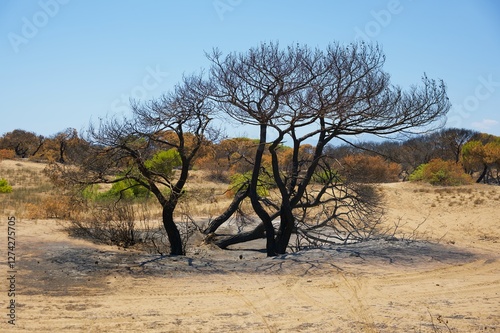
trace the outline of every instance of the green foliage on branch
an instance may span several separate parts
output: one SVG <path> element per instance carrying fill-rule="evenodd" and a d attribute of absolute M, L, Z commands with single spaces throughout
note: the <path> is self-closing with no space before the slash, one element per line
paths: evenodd
<path fill-rule="evenodd" d="M 180 154 L 174 149 L 170 149 L 165 151 L 161 151 L 155 154 L 151 159 L 147 160 L 144 164 L 148 169 L 165 177 L 169 178 L 174 174 L 174 169 L 182 165 Z"/>
<path fill-rule="evenodd" d="M 99 201 L 123 199 L 133 200 L 131 199 L 147 198 L 150 194 L 149 188 L 147 188 L 137 180 L 128 177 L 127 175 L 132 172 L 128 169 L 127 171 L 117 176 L 117 179 L 123 179 L 112 183 L 111 188 L 106 191 L 100 191 L 97 185 L 90 185 L 85 188 L 82 193 L 83 197 L 95 201 Z M 160 151 L 154 154 L 152 158 L 144 162 L 144 166 L 149 170 L 158 175 L 167 179 L 171 178 L 174 174 L 175 170 L 174 169 L 182 164 L 180 155 L 174 148 L 166 151 Z M 143 177 L 137 176 L 141 179 Z"/>

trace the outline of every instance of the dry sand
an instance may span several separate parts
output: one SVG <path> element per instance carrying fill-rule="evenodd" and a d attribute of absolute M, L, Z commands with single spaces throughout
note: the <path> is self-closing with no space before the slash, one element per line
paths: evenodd
<path fill-rule="evenodd" d="M 8 284 L 6 239 L 8 216 L 1 217 L 0 298 L 0 332 L 484 332 L 500 332 L 500 187 L 474 185 L 470 187 L 442 191 L 429 186 L 398 183 L 378 185 L 385 196 L 388 222 L 406 224 L 398 230 L 398 240 L 386 241 L 382 240 L 318 250 L 311 250 L 268 259 L 262 252 L 247 250 L 222 251 L 206 247 L 198 247 L 186 257 L 161 257 L 70 238 L 58 221 L 18 219 L 16 223 L 16 326 L 8 325 Z M 253 242 L 251 246 L 262 248 L 264 242 Z"/>

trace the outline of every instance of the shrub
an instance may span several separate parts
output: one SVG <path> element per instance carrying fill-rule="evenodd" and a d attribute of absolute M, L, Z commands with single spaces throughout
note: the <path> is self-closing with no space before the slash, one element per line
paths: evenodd
<path fill-rule="evenodd" d="M 420 165 L 410 176 L 410 181 L 420 181 L 427 182 L 433 185 L 454 186 L 471 184 L 473 181 L 471 176 L 465 173 L 461 166 L 452 161 L 447 161 L 440 159 L 432 159 L 429 163 Z"/>
<path fill-rule="evenodd" d="M 424 181 L 425 177 L 424 176 L 424 170 L 427 165 L 428 164 L 422 164 L 418 166 L 409 177 L 409 180 L 415 182 L 420 181 Z"/>
<path fill-rule="evenodd" d="M 342 170 L 342 174 L 352 181 L 363 183 L 378 183 L 395 182 L 399 180 L 399 175 L 401 168 L 399 164 L 385 161 L 381 156 L 371 156 L 364 154 L 357 154 L 355 155 L 350 155 L 345 157 L 340 161 L 345 170 Z"/>
<path fill-rule="evenodd" d="M 116 200 L 117 199 L 125 199 L 146 198 L 149 194 L 149 190 L 130 179 L 126 179 L 112 184 L 111 188 L 106 191 L 99 191 L 98 185 L 90 185 L 84 188 L 82 192 L 83 198 L 95 201 L 104 201 L 110 199 Z"/>
<path fill-rule="evenodd" d="M 312 178 L 313 182 L 320 184 L 325 184 L 337 182 L 343 182 L 342 178 L 336 170 L 332 170 L 326 169 L 319 171 L 315 172 Z"/>
<path fill-rule="evenodd" d="M 90 185 L 84 188 L 82 192 L 83 198 L 95 201 L 104 201 L 110 199 L 126 199 L 147 198 L 151 192 L 134 179 L 124 179 L 113 183 L 108 191 L 100 191 L 98 185 Z M 182 163 L 179 153 L 173 149 L 165 151 L 161 151 L 155 154 L 151 159 L 147 160 L 144 164 L 146 168 L 165 177 L 169 178 L 173 176 L 176 167 L 180 166 Z M 117 176 L 120 177 L 125 177 L 128 172 L 127 171 Z"/>
<path fill-rule="evenodd" d="M 82 193 L 83 197 L 87 199 L 94 200 L 121 199 L 126 199 L 147 198 L 150 193 L 148 189 L 141 185 L 135 179 L 123 179 L 112 184 L 110 189 L 104 192 L 99 190 L 98 185 L 90 185 L 85 188 Z M 174 169 L 182 164 L 180 155 L 174 148 L 166 151 L 161 151 L 157 153 L 150 159 L 144 162 L 145 167 L 154 172 L 168 178 L 172 177 L 175 171 Z M 120 177 L 125 177 L 126 172 L 117 176 Z"/>
<path fill-rule="evenodd" d="M 119 182 L 113 183 L 111 189 L 101 195 L 104 198 L 122 198 L 126 199 L 143 198 L 148 196 L 149 190 L 144 187 L 133 180 L 124 180 Z"/>
<path fill-rule="evenodd" d="M 223 159 L 217 159 L 212 156 L 205 156 L 196 160 L 195 165 L 196 169 L 206 170 L 206 179 L 210 181 L 226 183 L 229 183 L 230 181 L 228 173 L 229 167 L 229 163 Z"/>
<path fill-rule="evenodd" d="M 4 159 L 14 159 L 15 157 L 15 151 L 10 149 L 0 149 L 0 161 Z"/>
<path fill-rule="evenodd" d="M 95 241 L 110 244 L 126 247 L 136 244 L 138 236 L 138 230 L 136 230 L 134 220 L 135 222 L 136 213 L 132 205 L 116 205 L 111 203 L 103 206 L 90 206 L 87 212 L 86 216 L 81 216 L 70 220 L 70 225 L 69 229 L 70 233 L 76 236 L 80 236 L 87 237 Z"/>
<path fill-rule="evenodd" d="M 9 185 L 7 180 L 3 178 L 1 178 L 0 181 L 0 193 L 11 193 L 12 191 L 12 186 Z"/>
<path fill-rule="evenodd" d="M 59 218 L 63 219 L 70 218 L 72 209 L 70 202 L 70 198 L 67 196 L 51 196 L 43 199 L 42 200 L 40 205 L 44 214 L 45 214 L 44 218 Z"/>
<path fill-rule="evenodd" d="M 250 181 L 252 172 L 247 172 L 243 174 L 239 173 L 234 174 L 230 178 L 231 182 L 230 183 L 230 188 L 228 192 L 229 195 L 234 195 L 238 190 L 247 188 Z M 262 197 L 265 197 L 269 195 L 269 189 L 271 188 L 273 183 L 269 176 L 265 175 L 260 175 L 257 186 L 257 194 Z"/>

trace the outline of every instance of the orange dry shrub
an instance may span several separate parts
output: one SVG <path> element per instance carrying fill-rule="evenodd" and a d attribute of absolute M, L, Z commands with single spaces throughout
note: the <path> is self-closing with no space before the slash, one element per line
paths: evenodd
<path fill-rule="evenodd" d="M 228 173 L 229 166 L 227 160 L 221 159 L 216 159 L 215 157 L 208 155 L 199 158 L 194 162 L 194 167 L 199 170 L 205 170 L 208 176 L 208 180 L 212 181 L 228 183 L 229 182 Z"/>
<path fill-rule="evenodd" d="M 14 159 L 16 154 L 15 155 L 15 151 L 11 149 L 0 149 L 0 161 L 4 159 Z"/>
<path fill-rule="evenodd" d="M 57 197 L 52 196 L 44 199 L 41 204 L 47 218 L 57 218 L 64 219 L 69 218 L 71 213 L 72 209 L 69 198 L 65 196 L 61 196 Z"/>
<path fill-rule="evenodd" d="M 346 177 L 350 180 L 362 183 L 380 183 L 395 182 L 399 180 L 399 175 L 401 171 L 401 166 L 397 163 L 385 161 L 381 156 L 371 156 L 363 154 L 357 154 L 355 155 L 349 155 L 345 157 L 340 161 L 343 168 L 341 171 L 342 176 Z"/>
<path fill-rule="evenodd" d="M 40 202 L 34 203 L 27 203 L 24 208 L 24 212 L 23 217 L 30 219 L 44 219 L 48 218 L 63 219 L 67 219 L 71 217 L 71 213 L 73 209 L 69 197 L 63 196 L 49 196 L 44 198 Z"/>

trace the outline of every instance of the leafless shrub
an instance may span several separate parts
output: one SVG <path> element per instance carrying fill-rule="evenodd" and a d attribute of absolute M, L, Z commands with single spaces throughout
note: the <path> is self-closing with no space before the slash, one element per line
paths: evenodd
<path fill-rule="evenodd" d="M 381 233 L 382 238 L 389 240 L 394 240 L 410 242 L 420 241 L 424 241 L 429 239 L 428 235 L 424 232 L 420 232 L 419 230 L 427 221 L 427 217 L 422 221 L 408 231 L 401 231 L 401 229 L 407 226 L 409 222 L 403 222 L 403 218 L 401 217 L 395 222 L 394 222 L 393 226 L 387 229 Z"/>
<path fill-rule="evenodd" d="M 126 247 L 132 246 L 136 244 L 138 238 L 138 234 L 135 228 L 135 211 L 133 206 L 113 203 L 102 203 L 91 207 L 87 214 L 81 214 L 76 218 L 71 219 L 69 229 L 70 233 L 77 236 L 87 237 L 95 241 L 110 244 Z"/>
<path fill-rule="evenodd" d="M 197 232 L 201 233 L 202 232 L 201 228 L 194 220 L 189 214 L 182 214 L 181 221 L 178 225 L 179 231 L 181 235 L 183 253 L 186 254 L 189 249 L 190 241 L 194 234 Z"/>
<path fill-rule="evenodd" d="M 430 311 L 428 310 L 431 322 L 431 327 L 434 333 L 448 332 L 451 333 L 452 331 L 448 324 L 448 320 L 444 319 L 441 315 L 437 315 L 437 316 L 434 320 L 434 317 Z"/>
<path fill-rule="evenodd" d="M 161 223 L 157 223 L 155 226 L 150 223 L 144 223 L 141 229 L 141 239 L 140 248 L 145 251 L 151 254 L 158 254 L 162 256 L 166 255 L 168 253 L 169 245 L 168 238 L 166 232 Z"/>
<path fill-rule="evenodd" d="M 80 204 L 73 207 L 71 216 L 69 220 L 68 231 L 73 236 L 86 238 L 95 242 L 124 247 L 134 247 L 149 253 L 164 255 L 169 254 L 170 243 L 161 219 L 161 210 L 156 209 L 152 201 L 123 200 L 115 201 L 106 200 L 102 201 L 83 200 Z M 183 255 L 187 251 L 192 237 L 196 232 L 200 232 L 200 226 L 195 222 L 190 213 L 190 206 L 194 203 L 189 200 L 183 200 L 180 205 L 179 214 L 180 221 L 176 223 L 182 241 Z"/>
<path fill-rule="evenodd" d="M 195 218 L 193 217 L 193 213 L 198 211 L 195 206 L 199 203 L 198 200 L 192 200 L 192 197 L 186 196 L 181 201 L 178 206 L 178 216 L 179 222 L 177 223 L 177 227 L 179 231 L 182 244 L 182 250 L 185 255 L 189 250 L 189 246 L 191 246 L 193 237 L 197 234 L 200 235 L 200 243 L 202 238 L 202 230 L 207 227 L 203 223 L 195 221 Z M 210 190 L 211 195 L 207 195 L 209 197 L 213 196 L 213 191 Z"/>
<path fill-rule="evenodd" d="M 326 197 L 323 204 L 311 209 L 309 204 L 304 204 L 302 210 L 294 216 L 297 222 L 294 232 L 294 239 L 289 245 L 290 251 L 298 251 L 306 248 L 315 247 L 315 248 L 333 244 L 349 244 L 383 236 L 381 229 L 383 212 L 379 205 L 379 193 L 371 186 L 356 184 L 349 185 L 343 184 L 336 184 L 329 192 L 330 199 Z M 311 199 L 318 196 L 314 193 L 309 194 Z"/>

